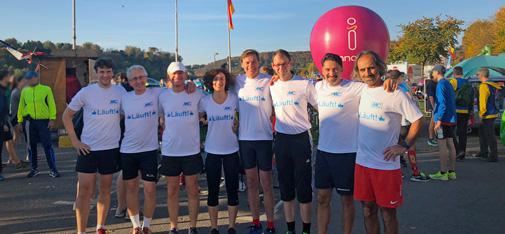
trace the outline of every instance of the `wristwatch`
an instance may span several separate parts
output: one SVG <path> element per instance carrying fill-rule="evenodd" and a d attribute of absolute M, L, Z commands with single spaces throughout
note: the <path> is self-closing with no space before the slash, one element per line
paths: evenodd
<path fill-rule="evenodd" d="M 397 144 L 401 146 L 403 147 L 407 150 L 411 147 L 405 140 L 402 141 Z"/>

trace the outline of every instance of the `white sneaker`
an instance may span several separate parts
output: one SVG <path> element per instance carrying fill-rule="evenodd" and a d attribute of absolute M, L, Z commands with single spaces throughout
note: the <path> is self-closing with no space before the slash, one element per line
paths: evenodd
<path fill-rule="evenodd" d="M 239 186 L 238 190 L 239 192 L 243 192 L 246 191 L 247 187 L 244 181 L 243 180 L 243 175 L 240 175 L 239 178 Z"/>

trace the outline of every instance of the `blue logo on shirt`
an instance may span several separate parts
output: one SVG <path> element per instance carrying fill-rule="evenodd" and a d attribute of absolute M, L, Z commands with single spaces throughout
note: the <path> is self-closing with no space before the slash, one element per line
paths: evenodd
<path fill-rule="evenodd" d="M 382 109 L 382 105 L 384 104 L 377 102 L 372 102 L 371 108 L 372 107 L 374 109 Z"/>
<path fill-rule="evenodd" d="M 319 101 L 318 103 L 318 107 L 321 108 L 335 109 L 339 109 L 340 110 L 344 108 L 344 105 L 341 103 L 336 102 L 332 101 Z"/>
<path fill-rule="evenodd" d="M 385 118 L 381 115 L 370 113 L 360 113 L 359 116 L 361 119 L 374 120 L 372 121 L 383 122 L 385 121 Z"/>
<path fill-rule="evenodd" d="M 264 87 L 256 87 L 256 91 L 263 91 L 264 89 Z"/>
<path fill-rule="evenodd" d="M 93 110 L 91 113 L 91 115 L 96 116 L 110 115 L 114 115 L 119 114 L 119 110 L 118 109 L 114 109 L 110 108 L 112 109 L 103 109 Z"/>
<path fill-rule="evenodd" d="M 342 95 L 341 92 L 333 92 L 332 91 L 331 96 L 338 97 Z"/>
<path fill-rule="evenodd" d="M 288 91 L 287 95 L 296 95 L 296 92 L 294 91 Z"/>
<path fill-rule="evenodd" d="M 153 106 L 153 102 L 151 101 L 152 102 L 145 103 L 144 107 L 148 107 Z"/>
<path fill-rule="evenodd" d="M 110 104 L 119 104 L 119 100 L 117 99 L 112 99 L 110 102 Z"/>
<path fill-rule="evenodd" d="M 220 121 L 233 120 L 234 118 L 234 116 L 232 115 L 225 115 L 217 116 L 219 115 L 215 115 L 213 116 L 209 116 L 208 119 L 209 122 L 216 121 Z"/>
<path fill-rule="evenodd" d="M 228 109 L 228 111 L 232 110 L 232 107 L 231 106 L 227 106 L 223 108 L 225 109 L 223 110 L 227 111 Z"/>
<path fill-rule="evenodd" d="M 239 101 L 248 102 L 257 102 L 264 101 L 266 100 L 264 96 L 241 96 L 243 97 L 239 97 Z"/>
<path fill-rule="evenodd" d="M 278 101 L 273 103 L 273 106 L 276 107 L 292 106 L 295 105 L 293 106 L 298 106 L 300 103 L 298 101 L 294 100 L 288 100 L 284 101 Z"/>
<path fill-rule="evenodd" d="M 194 113 L 190 111 L 174 111 L 166 113 L 166 117 L 169 118 L 185 117 L 189 117 L 194 115 Z"/>
<path fill-rule="evenodd" d="M 138 119 L 142 119 L 149 118 L 155 116 L 156 116 L 157 111 L 147 111 L 147 112 L 132 114 L 128 115 L 127 118 L 127 119 L 131 120 Z"/>
<path fill-rule="evenodd" d="M 191 102 L 185 102 L 184 101 L 183 106 L 191 106 Z"/>

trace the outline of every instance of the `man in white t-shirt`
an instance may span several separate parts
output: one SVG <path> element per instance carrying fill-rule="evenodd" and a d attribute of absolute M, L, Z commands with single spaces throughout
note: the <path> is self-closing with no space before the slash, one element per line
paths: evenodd
<path fill-rule="evenodd" d="M 310 80 L 291 74 L 292 64 L 291 57 L 287 51 L 283 50 L 279 50 L 274 53 L 273 58 L 272 67 L 280 79 L 274 84 L 270 88 L 276 119 L 275 129 L 276 133 L 274 150 L 276 158 L 276 162 L 279 178 L 279 183 L 281 198 L 284 204 L 285 221 L 287 225 L 288 233 L 295 233 L 295 197 L 299 201 L 301 217 L 303 224 L 303 229 L 302 233 L 310 233 L 311 217 L 312 188 L 311 184 L 312 180 L 312 167 L 311 163 L 312 149 L 311 138 L 309 132 L 311 125 L 308 114 L 308 104 L 317 109 L 315 88 Z"/>
<path fill-rule="evenodd" d="M 405 152 L 413 145 L 422 125 L 422 114 L 419 109 L 409 98 L 405 93 L 399 90 L 389 93 L 384 90 L 381 78 L 385 73 L 386 65 L 374 51 L 363 51 L 358 55 L 353 72 L 367 85 L 362 92 L 359 108 L 358 149 L 356 159 L 354 190 L 354 198 L 362 202 L 366 229 L 368 233 L 380 233 L 378 212 L 380 208 L 384 224 L 384 233 L 398 233 L 399 227 L 395 209 L 400 206 L 403 201 L 402 190 L 402 179 L 400 167 L 399 155 Z M 399 143 L 398 139 L 400 131 L 402 116 L 412 124 L 405 140 Z"/>
<path fill-rule="evenodd" d="M 133 65 L 127 69 L 127 77 L 129 85 L 133 88 L 133 92 L 129 92 L 123 95 L 121 101 L 121 110 L 125 120 L 125 132 L 121 144 L 120 150 L 121 156 L 122 176 L 125 183 L 128 196 L 126 196 L 128 212 L 133 226 L 133 233 L 138 233 L 151 234 L 150 225 L 154 212 L 156 204 L 156 186 L 158 170 L 158 150 L 159 146 L 158 141 L 158 99 L 162 89 L 160 88 L 153 88 L 147 89 L 146 85 L 148 76 L 147 72 L 143 66 L 137 65 Z M 139 215 L 139 201 L 138 197 L 139 183 L 139 171 L 144 186 L 144 215 L 142 227 L 141 227 Z"/>
<path fill-rule="evenodd" d="M 272 180 L 272 141 L 273 137 L 271 120 L 272 112 L 272 102 L 270 94 L 270 75 L 259 73 L 259 55 L 257 51 L 249 49 L 243 52 L 241 56 L 241 66 L 246 74 L 237 76 L 235 90 L 239 100 L 239 139 L 240 155 L 247 178 L 248 194 L 248 201 L 253 221 L 249 231 L 250 234 L 256 234 L 263 233 L 263 229 L 259 219 L 259 211 L 260 205 L 259 190 L 260 180 L 264 196 L 264 203 L 267 220 L 267 227 L 264 233 L 275 233 L 274 220 L 274 204 Z"/>
<path fill-rule="evenodd" d="M 119 152 L 120 130 L 120 103 L 122 95 L 126 92 L 123 87 L 110 84 L 113 78 L 114 64 L 112 60 L 107 58 L 101 58 L 96 61 L 94 68 L 98 77 L 98 83 L 89 85 L 82 89 L 75 95 L 63 114 L 63 122 L 73 146 L 78 152 L 76 167 L 78 173 L 78 177 L 76 203 L 76 220 L 78 233 L 85 233 L 89 212 L 90 205 L 89 204 L 95 190 L 95 186 L 97 177 L 96 173 L 100 173 L 99 180 L 99 193 L 97 205 L 97 233 L 106 233 L 105 224 L 107 213 L 109 209 L 111 188 L 113 173 L 120 171 L 120 157 Z M 83 118 L 84 126 L 80 137 L 76 135 L 72 120 L 75 113 L 83 108 Z"/>
<path fill-rule="evenodd" d="M 185 177 L 185 184 L 188 197 L 188 206 L 190 222 L 190 234 L 197 233 L 196 225 L 197 221 L 199 204 L 199 197 L 198 176 L 203 168 L 203 162 L 200 152 L 199 111 L 198 106 L 201 99 L 204 95 L 199 91 L 189 94 L 185 92 L 185 82 L 188 76 L 184 65 L 180 62 L 172 62 L 167 69 L 167 74 L 172 85 L 171 89 L 164 90 L 159 97 L 159 103 L 160 109 L 163 113 L 162 122 L 164 125 L 164 130 L 162 138 L 162 155 L 160 173 L 166 176 L 167 180 L 167 204 L 169 212 L 170 226 L 170 233 L 178 233 L 179 191 L 180 190 L 179 177 L 182 173 Z"/>
<path fill-rule="evenodd" d="M 322 73 L 324 80 L 317 83 L 315 87 L 317 94 L 319 121 L 319 139 L 318 148 L 315 165 L 315 185 L 318 190 L 317 192 L 318 200 L 317 216 L 319 233 L 328 233 L 328 227 L 331 217 L 331 209 L 332 189 L 335 188 L 337 193 L 341 195 L 341 200 L 343 211 L 343 233 L 351 233 L 355 214 L 353 194 L 354 186 L 354 172 L 357 148 L 358 122 L 358 112 L 361 94 L 365 84 L 348 80 L 344 80 L 341 76 L 343 70 L 341 57 L 335 54 L 327 53 L 322 60 Z"/>

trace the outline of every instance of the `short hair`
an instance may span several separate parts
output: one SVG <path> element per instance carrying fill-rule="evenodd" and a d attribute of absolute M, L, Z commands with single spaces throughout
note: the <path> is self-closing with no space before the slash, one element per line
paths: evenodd
<path fill-rule="evenodd" d="M 217 68 L 219 69 L 213 69 L 205 73 L 204 78 L 203 76 L 204 84 L 210 92 L 213 92 L 213 81 L 216 75 L 220 74 L 218 73 L 223 73 L 225 77 L 225 83 L 226 81 L 225 87 L 225 91 L 228 91 L 230 87 L 232 87 L 234 83 L 234 79 L 232 79 L 232 75 L 225 69 Z"/>
<path fill-rule="evenodd" d="M 489 69 L 484 67 L 482 69 L 481 67 L 478 71 L 481 75 L 487 78 L 489 78 Z"/>
<path fill-rule="evenodd" d="M 364 50 L 358 55 L 354 65 L 353 72 L 353 77 L 360 79 L 362 78 L 359 75 L 358 61 L 364 56 L 372 56 L 376 69 L 381 77 L 385 75 L 386 69 L 387 67 L 385 63 L 376 52 L 369 50 Z"/>
<path fill-rule="evenodd" d="M 259 55 L 259 54 L 256 50 L 252 49 L 247 49 L 243 51 L 240 57 L 240 61 L 242 64 L 243 59 L 244 59 L 248 56 L 253 55 L 257 58 L 258 62 L 260 60 Z"/>
<path fill-rule="evenodd" d="M 321 61 L 321 65 L 322 65 L 327 61 L 332 61 L 336 62 L 342 69 L 343 65 L 342 59 L 339 55 L 331 53 L 327 53 L 322 59 Z"/>
<path fill-rule="evenodd" d="M 98 70 L 98 68 L 111 68 L 113 70 L 115 69 L 115 65 L 112 59 L 107 57 L 103 57 L 96 60 L 94 65 L 93 67 L 96 73 Z"/>
<path fill-rule="evenodd" d="M 5 69 L 1 69 L 0 72 L 0 80 L 4 80 L 3 79 L 8 77 L 10 73 L 9 71 Z"/>
<path fill-rule="evenodd" d="M 463 68 L 460 66 L 455 66 L 453 69 L 453 71 L 454 75 L 458 75 L 462 76 L 463 74 Z"/>
<path fill-rule="evenodd" d="M 139 65 L 133 65 L 129 67 L 126 72 L 126 75 L 128 79 L 132 78 L 132 73 L 134 70 L 138 70 L 143 71 L 146 76 L 148 75 L 147 71 L 146 70 L 143 66 Z"/>
<path fill-rule="evenodd" d="M 388 79 L 397 80 L 402 74 L 403 73 L 397 70 L 390 70 L 388 71 L 387 71 L 386 75 L 386 79 Z"/>
<path fill-rule="evenodd" d="M 289 62 L 290 60 L 291 62 L 291 57 L 288 51 L 281 49 L 279 49 L 275 51 L 272 57 L 273 58 L 278 55 L 281 55 L 287 58 Z"/>

